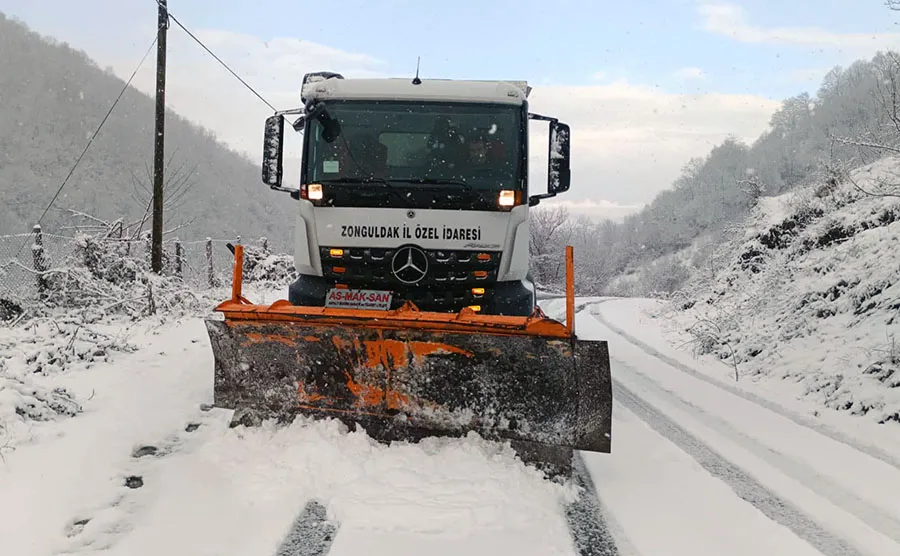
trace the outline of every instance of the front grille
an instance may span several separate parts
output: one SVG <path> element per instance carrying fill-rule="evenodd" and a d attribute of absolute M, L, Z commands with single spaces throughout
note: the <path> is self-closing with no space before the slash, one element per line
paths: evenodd
<path fill-rule="evenodd" d="M 320 253 L 324 277 L 337 282 L 357 285 L 362 284 L 369 285 L 382 284 L 391 286 L 395 290 L 417 289 L 426 288 L 442 292 L 461 286 L 476 287 L 480 285 L 493 283 L 497 281 L 501 258 L 501 251 L 423 250 L 428 260 L 428 270 L 423 279 L 411 286 L 397 279 L 391 270 L 392 261 L 398 249 L 330 247 L 320 247 Z M 330 253 L 337 248 L 343 252 L 340 256 L 334 256 Z"/>

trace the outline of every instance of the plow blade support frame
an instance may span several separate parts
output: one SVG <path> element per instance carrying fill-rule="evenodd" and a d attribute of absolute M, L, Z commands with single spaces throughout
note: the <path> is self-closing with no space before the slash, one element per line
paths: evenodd
<path fill-rule="evenodd" d="M 243 245 L 230 246 L 235 256 L 231 299 L 215 308 L 226 318 L 205 320 L 214 356 L 214 406 L 236 410 L 231 425 L 255 425 L 267 418 L 286 423 L 298 415 L 337 418 L 352 428 L 359 423 L 371 437 L 383 442 L 398 440 L 416 441 L 428 436 L 462 436 L 474 431 L 491 440 L 506 440 L 525 449 L 548 454 L 576 450 L 610 453 L 613 395 L 607 342 L 578 339 L 575 333 L 573 248 L 566 247 L 566 324 L 547 318 L 538 307 L 531 317 L 480 315 L 467 308 L 456 314 L 421 312 L 409 303 L 394 311 L 360 310 L 294 306 L 283 299 L 268 306 L 255 305 L 242 296 Z"/>

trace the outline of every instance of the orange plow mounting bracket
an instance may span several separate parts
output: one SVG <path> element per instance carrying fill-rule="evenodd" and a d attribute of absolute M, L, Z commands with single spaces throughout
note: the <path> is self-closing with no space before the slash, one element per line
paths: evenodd
<path fill-rule="evenodd" d="M 250 301 L 243 297 L 242 292 L 243 260 L 243 245 L 239 244 L 234 246 L 234 258 L 235 258 L 233 271 L 232 294 L 231 302 L 239 304 L 244 304 L 251 305 Z"/>
<path fill-rule="evenodd" d="M 537 305 L 531 316 L 524 317 L 481 314 L 464 307 L 459 313 L 421 312 L 412 302 L 407 302 L 397 309 L 388 311 L 301 306 L 296 306 L 284 299 L 267 306 L 250 303 L 242 294 L 243 245 L 234 245 L 235 258 L 231 299 L 218 305 L 214 311 L 224 313 L 226 320 L 300 322 L 312 325 L 319 324 L 324 325 L 364 323 L 368 327 L 384 329 L 404 328 L 443 331 L 476 332 L 550 337 L 557 338 L 574 338 L 575 303 L 574 284 L 574 255 L 572 246 L 566 247 L 566 324 L 561 323 L 546 316 Z"/>

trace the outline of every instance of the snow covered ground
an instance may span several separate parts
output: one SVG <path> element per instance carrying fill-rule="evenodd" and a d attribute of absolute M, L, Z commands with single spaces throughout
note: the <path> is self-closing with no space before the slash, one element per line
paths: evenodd
<path fill-rule="evenodd" d="M 38 422 L 7 411 L 4 421 L 15 431 L 0 463 L 0 553 L 21 555 L 90 554 L 275 555 L 308 500 L 319 500 L 339 527 L 329 555 L 511 554 L 524 555 L 575 555 L 562 507 L 578 495 L 574 487 L 549 482 L 505 448 L 473 437 L 384 446 L 332 423 L 299 421 L 288 427 L 228 428 L 229 412 L 204 406 L 211 401 L 212 360 L 202 320 L 188 317 L 175 322 L 135 322 L 128 338 L 131 349 L 64 367 L 45 376 L 32 373 L 28 357 L 15 354 L 26 331 L 1 329 L 6 358 L 4 377 L 28 377 L 46 393 L 63 386 L 81 413 Z M 842 412 L 820 412 L 815 425 L 794 417 L 812 418 L 808 400 L 796 401 L 763 382 L 729 382 L 729 367 L 718 361 L 699 361 L 672 346 L 658 320 L 644 316 L 648 301 L 592 299 L 578 299 L 577 332 L 583 337 L 609 340 L 616 399 L 613 429 L 613 453 L 583 455 L 619 555 L 851 555 L 886 556 L 900 553 L 900 467 L 895 424 L 880 425 Z M 549 315 L 560 317 L 564 307 L 557 299 L 542 303 Z M 650 346 L 635 345 L 628 336 L 643 338 Z M 894 443 L 881 432 L 893 426 Z M 851 434 L 858 447 L 839 440 Z"/>

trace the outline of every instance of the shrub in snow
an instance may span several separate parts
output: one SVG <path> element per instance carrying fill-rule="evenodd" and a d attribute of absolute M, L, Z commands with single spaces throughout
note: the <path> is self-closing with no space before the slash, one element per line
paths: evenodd
<path fill-rule="evenodd" d="M 249 283 L 269 283 L 286 284 L 292 282 L 296 279 L 296 273 L 293 256 L 284 254 L 273 254 L 264 246 L 256 246 L 248 245 L 244 247 L 243 280 Z"/>
<path fill-rule="evenodd" d="M 48 421 L 61 415 L 66 416 L 74 416 L 83 409 L 66 390 L 62 388 L 51 389 L 26 382 L 17 378 L 3 377 L 0 385 L 0 418 L 7 422 L 13 417 L 8 413 L 10 407 L 21 420 Z"/>
<path fill-rule="evenodd" d="M 23 308 L 17 303 L 11 300 L 0 298 L 0 322 L 10 322 L 16 319 L 18 319 L 23 312 Z"/>
<path fill-rule="evenodd" d="M 640 286 L 644 291 L 653 292 L 659 292 L 667 296 L 677 290 L 688 280 L 690 273 L 687 267 L 678 259 L 674 257 L 667 257 L 650 265 L 643 275 Z"/>
<path fill-rule="evenodd" d="M 4 452 L 15 448 L 17 438 L 27 435 L 32 422 L 48 421 L 63 417 L 70 417 L 82 412 L 81 406 L 65 389 L 40 386 L 25 378 L 8 376 L 3 372 L 3 361 L 0 359 L 0 459 Z"/>
<path fill-rule="evenodd" d="M 52 375 L 72 368 L 76 364 L 89 367 L 93 362 L 107 360 L 110 352 L 120 350 L 128 350 L 132 347 L 120 338 L 93 330 L 82 322 L 60 315 L 59 319 L 40 317 L 25 321 L 19 327 L 3 329 L 0 345 L 0 427 L 7 439 L 0 438 L 0 445 L 11 446 L 14 438 L 26 434 L 31 421 L 48 421 L 61 416 L 66 417 L 74 416 L 81 411 L 81 407 L 74 397 L 64 389 L 48 387 L 35 381 L 35 375 Z"/>
<path fill-rule="evenodd" d="M 184 314 L 208 310 L 213 303 L 209 296 L 219 297 L 214 291 L 196 292 L 174 273 L 174 263 L 164 251 L 163 272 L 159 275 L 150 271 L 148 250 L 139 243 L 119 240 L 108 233 L 89 235 L 80 233 L 75 236 L 72 250 L 60 261 L 50 261 L 46 271 L 42 273 L 43 288 L 37 301 L 27 307 L 31 314 L 48 315 L 60 310 L 80 310 L 87 321 L 94 322 L 108 315 L 126 315 L 135 319 L 164 310 L 170 315 L 174 313 Z"/>

